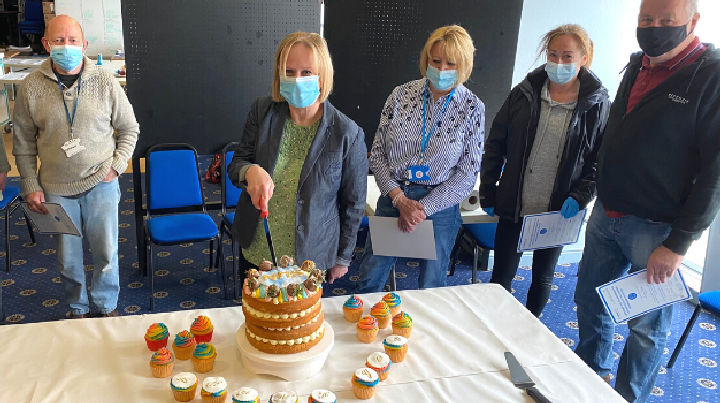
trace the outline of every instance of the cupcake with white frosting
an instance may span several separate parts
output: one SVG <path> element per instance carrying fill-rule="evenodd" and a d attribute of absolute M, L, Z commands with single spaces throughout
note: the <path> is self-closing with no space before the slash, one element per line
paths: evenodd
<path fill-rule="evenodd" d="M 272 393 L 269 403 L 298 403 L 298 398 L 296 393 L 292 391 L 285 391 L 281 392 Z"/>
<path fill-rule="evenodd" d="M 390 358 L 395 363 L 403 361 L 408 351 L 408 339 L 404 337 L 397 335 L 387 336 L 383 342 L 385 348 L 385 352 Z"/>
<path fill-rule="evenodd" d="M 247 387 L 242 387 L 234 392 L 232 396 L 232 403 L 260 403 L 259 396 L 257 391 L 251 388 Z"/>
<path fill-rule="evenodd" d="M 379 379 L 381 382 L 387 379 L 392 362 L 387 354 L 379 352 L 375 352 L 368 356 L 366 360 L 366 367 L 370 368 L 374 370 L 378 373 Z"/>
<path fill-rule="evenodd" d="M 355 371 L 351 381 L 353 392 L 358 399 L 364 400 L 372 398 L 376 387 L 379 382 L 379 377 L 376 371 L 367 367 L 363 367 Z"/>
<path fill-rule="evenodd" d="M 197 391 L 198 380 L 197 376 L 189 372 L 182 372 L 172 377 L 171 382 L 171 387 L 175 400 L 179 402 L 187 402 L 191 401 L 195 398 Z"/>
<path fill-rule="evenodd" d="M 313 390 L 311 394 L 308 399 L 308 403 L 336 403 L 337 401 L 334 393 L 330 391 L 324 390 Z"/>
<path fill-rule="evenodd" d="M 204 379 L 201 393 L 202 401 L 205 403 L 225 403 L 227 396 L 227 385 L 226 380 L 222 377 L 208 377 Z"/>

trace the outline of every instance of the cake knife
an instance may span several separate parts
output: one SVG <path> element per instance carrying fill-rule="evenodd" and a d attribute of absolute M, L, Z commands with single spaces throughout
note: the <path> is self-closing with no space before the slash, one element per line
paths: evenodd
<path fill-rule="evenodd" d="M 268 210 L 266 209 L 261 211 L 261 217 L 264 221 L 264 226 L 267 240 L 271 255 L 273 266 L 277 267 L 277 262 L 271 233 L 267 218 L 268 216 Z M 260 204 L 262 204 L 262 195 L 260 198 Z"/>
<path fill-rule="evenodd" d="M 508 365 L 512 381 L 515 386 L 520 389 L 525 390 L 528 395 L 533 398 L 534 401 L 538 403 L 553 403 L 545 397 L 535 386 L 534 381 L 529 377 L 527 373 L 522 367 L 514 355 L 509 352 L 504 352 L 505 358 Z"/>

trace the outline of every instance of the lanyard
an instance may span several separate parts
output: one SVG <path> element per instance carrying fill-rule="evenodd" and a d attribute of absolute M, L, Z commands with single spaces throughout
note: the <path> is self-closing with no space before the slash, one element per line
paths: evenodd
<path fill-rule="evenodd" d="M 75 139 L 74 138 L 74 133 L 73 126 L 76 112 L 79 101 L 80 96 L 81 84 L 81 76 L 78 76 L 78 81 L 77 94 L 74 105 L 72 116 L 72 118 L 70 114 L 66 103 L 64 99 L 64 93 L 61 82 L 58 75 L 56 74 L 61 95 L 65 109 L 66 113 L 66 117 L 69 125 L 71 129 L 71 138 Z"/>
<path fill-rule="evenodd" d="M 428 83 L 426 82 L 424 94 L 425 98 L 423 104 L 423 123 L 422 130 L 421 147 L 419 159 L 420 166 L 424 162 L 424 157 L 427 144 L 434 131 L 436 124 L 431 127 L 430 132 L 426 135 L 427 108 L 427 97 Z M 437 120 L 438 123 L 441 119 L 447 107 L 455 92 L 455 88 L 453 88 L 448 97 Z"/>

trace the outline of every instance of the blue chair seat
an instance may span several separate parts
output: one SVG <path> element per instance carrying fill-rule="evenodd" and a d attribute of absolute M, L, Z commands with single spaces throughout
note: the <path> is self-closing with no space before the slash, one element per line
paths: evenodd
<path fill-rule="evenodd" d="M 465 224 L 464 227 L 477 241 L 480 247 L 488 249 L 494 249 L 495 235 L 497 227 L 497 223 L 482 223 L 478 224 Z"/>
<path fill-rule="evenodd" d="M 223 217 L 223 219 L 227 225 L 231 228 L 232 228 L 234 220 L 235 212 L 230 212 Z"/>
<path fill-rule="evenodd" d="M 156 243 L 165 244 L 178 243 L 202 240 L 207 240 L 217 236 L 218 232 L 217 226 L 210 217 L 204 214 L 185 214 L 181 215 L 153 217 L 149 220 L 148 224 L 151 240 Z"/>
<path fill-rule="evenodd" d="M 698 298 L 703 308 L 708 309 L 720 314 L 720 291 L 710 291 L 712 292 L 707 292 L 699 294 Z"/>
<path fill-rule="evenodd" d="M 359 227 L 361 229 L 368 228 L 369 226 L 369 220 L 367 216 L 363 215 L 362 220 Z"/>
<path fill-rule="evenodd" d="M 15 198 L 19 196 L 20 190 L 18 187 L 11 186 L 7 186 L 2 193 L 3 195 L 3 199 L 0 203 L 0 210 L 4 209 L 8 204 L 12 202 Z"/>

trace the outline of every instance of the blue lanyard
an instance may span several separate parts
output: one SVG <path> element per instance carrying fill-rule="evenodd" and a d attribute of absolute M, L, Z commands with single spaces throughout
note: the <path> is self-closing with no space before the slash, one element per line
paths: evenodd
<path fill-rule="evenodd" d="M 424 93 L 423 106 L 423 123 L 422 130 L 421 147 L 419 159 L 420 166 L 424 162 L 424 157 L 427 144 L 434 131 L 436 124 L 433 124 L 430 131 L 426 137 L 427 106 L 427 97 L 428 83 L 426 82 Z M 441 119 L 447 107 L 455 92 L 455 88 L 453 88 L 448 97 L 437 120 L 438 123 Z"/>
<path fill-rule="evenodd" d="M 81 76 L 78 76 L 77 96 L 76 96 L 73 110 L 72 117 L 71 117 L 66 103 L 64 99 L 64 93 L 61 82 L 56 72 L 56 77 L 58 81 L 58 84 L 64 107 L 65 107 L 67 121 L 71 129 L 71 138 L 74 138 L 74 133 L 73 126 L 76 112 L 79 101 L 80 96 L 81 84 Z"/>

